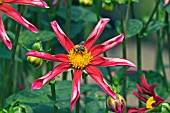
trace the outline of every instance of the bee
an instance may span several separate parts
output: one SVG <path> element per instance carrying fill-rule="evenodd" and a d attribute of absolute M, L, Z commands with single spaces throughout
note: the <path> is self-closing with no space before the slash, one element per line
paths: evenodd
<path fill-rule="evenodd" d="M 78 53 L 78 52 L 82 54 L 83 54 L 83 53 L 85 50 L 85 48 L 83 44 L 84 44 L 84 41 L 82 41 L 82 42 L 75 46 L 74 51 L 74 52 Z"/>

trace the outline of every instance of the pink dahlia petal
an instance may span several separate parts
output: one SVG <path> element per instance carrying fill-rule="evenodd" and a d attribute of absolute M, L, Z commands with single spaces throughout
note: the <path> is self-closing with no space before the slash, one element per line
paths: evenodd
<path fill-rule="evenodd" d="M 31 50 L 33 51 L 29 51 L 26 55 L 27 56 L 32 56 L 40 58 L 47 60 L 59 62 L 68 62 L 68 58 L 67 55 L 63 54 L 52 55 L 48 53 L 44 52 L 39 52 L 35 50 Z"/>
<path fill-rule="evenodd" d="M 2 20 L 2 15 L 0 12 L 0 38 L 8 48 L 9 49 L 11 50 L 12 48 L 12 44 L 6 33 Z"/>
<path fill-rule="evenodd" d="M 169 0 L 164 0 L 164 6 L 166 6 L 169 2 Z"/>
<path fill-rule="evenodd" d="M 133 94 L 141 100 L 146 103 L 147 99 L 139 94 L 135 91 L 133 89 Z"/>
<path fill-rule="evenodd" d="M 149 86 L 147 82 L 146 83 L 146 79 L 144 75 L 143 75 L 141 79 L 141 84 L 144 88 L 149 90 Z"/>
<path fill-rule="evenodd" d="M 70 107 L 72 111 L 74 108 L 74 106 L 80 95 L 80 84 L 81 80 L 82 70 L 76 69 L 74 71 L 74 77 L 72 87 L 72 91 L 71 102 Z"/>
<path fill-rule="evenodd" d="M 145 108 L 138 108 L 134 107 L 130 109 L 129 108 L 128 113 L 143 113 L 149 109 Z"/>
<path fill-rule="evenodd" d="M 124 34 L 120 34 L 122 35 L 119 35 L 101 44 L 96 45 L 92 47 L 90 51 L 91 51 L 93 56 L 95 56 L 104 52 L 114 47 L 119 44 L 119 43 L 123 41 L 124 37 Z"/>
<path fill-rule="evenodd" d="M 84 44 L 85 47 L 89 50 L 91 47 L 95 42 L 98 38 L 102 32 L 106 25 L 106 24 L 111 20 L 107 18 L 104 18 L 100 19 L 100 20 L 96 26 L 93 30 L 91 34 L 89 36 Z"/>
<path fill-rule="evenodd" d="M 157 85 L 158 84 L 153 84 L 149 87 L 151 89 L 149 90 L 153 93 L 151 94 L 155 94 L 154 89 Z"/>
<path fill-rule="evenodd" d="M 154 89 L 157 85 L 158 84 L 154 84 L 150 86 L 149 86 L 144 75 L 142 77 L 141 83 L 143 87 L 143 93 L 149 95 L 150 96 L 154 96 L 155 94 Z"/>
<path fill-rule="evenodd" d="M 101 70 L 99 70 L 93 66 L 89 65 L 90 66 L 86 67 L 85 71 L 86 69 L 87 72 L 96 83 L 110 96 L 114 99 L 116 99 L 116 95 L 114 91 L 112 91 L 112 90 L 109 86 L 105 81 L 103 77 L 102 78 L 102 73 L 99 71 Z"/>
<path fill-rule="evenodd" d="M 49 6 L 43 1 L 45 0 L 3 0 L 3 2 L 13 4 L 20 4 L 29 5 L 36 6 L 44 8 L 49 8 Z"/>
<path fill-rule="evenodd" d="M 33 32 L 38 32 L 38 29 L 33 25 L 23 18 L 15 9 L 10 6 L 6 4 L 0 4 L 0 10 L 10 17 L 16 21 L 21 24 L 28 29 Z"/>
<path fill-rule="evenodd" d="M 137 84 L 136 83 L 136 87 L 140 93 L 143 93 L 143 91 L 141 87 Z"/>
<path fill-rule="evenodd" d="M 60 27 L 56 21 L 53 21 L 52 23 L 51 21 L 51 25 L 59 41 L 66 50 L 68 53 L 74 46 L 74 45 L 72 41 L 67 37 Z"/>
<path fill-rule="evenodd" d="M 155 106 L 155 107 L 159 105 L 160 104 L 166 100 L 163 99 L 159 96 L 154 96 L 154 100 L 156 101 L 153 106 Z"/>
<path fill-rule="evenodd" d="M 99 66 L 127 66 L 136 67 L 133 63 L 125 59 L 121 58 L 109 58 L 98 56 L 97 56 L 93 58 L 91 62 L 92 65 Z"/>
<path fill-rule="evenodd" d="M 63 72 L 70 68 L 71 67 L 69 63 L 62 63 L 58 65 L 51 71 L 44 76 L 38 79 L 33 82 L 32 87 L 31 89 L 34 90 L 35 89 L 39 89 L 46 84 L 51 80 L 56 77 L 56 76 L 62 72 Z"/>

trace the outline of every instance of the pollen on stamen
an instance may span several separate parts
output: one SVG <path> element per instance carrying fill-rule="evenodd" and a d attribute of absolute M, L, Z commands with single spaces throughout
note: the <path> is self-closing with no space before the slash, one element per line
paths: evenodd
<path fill-rule="evenodd" d="M 157 101 L 155 101 L 153 96 L 152 96 L 147 100 L 146 104 L 146 108 L 150 108 L 149 109 L 153 108 L 152 104 L 156 102 Z"/>
<path fill-rule="evenodd" d="M 77 45 L 75 46 L 74 47 L 74 48 L 70 50 L 69 54 L 68 55 L 69 59 L 69 63 L 71 64 L 73 68 L 82 69 L 89 65 L 91 60 L 93 57 L 92 55 L 91 57 L 91 52 L 88 52 L 88 51 L 85 47 L 83 51 L 79 50 Z"/>

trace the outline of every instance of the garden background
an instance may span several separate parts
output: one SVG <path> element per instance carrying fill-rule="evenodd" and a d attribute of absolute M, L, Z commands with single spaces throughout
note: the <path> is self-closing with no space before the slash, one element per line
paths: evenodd
<path fill-rule="evenodd" d="M 35 2 L 36 0 L 30 0 L 31 5 L 23 2 L 20 4 L 7 0 L 2 0 L 0 3 L 1 16 L 5 30 L 4 32 L 1 22 L 0 37 L 0 113 L 51 113 L 55 112 L 64 113 L 104 113 L 111 112 L 109 107 L 105 104 L 108 97 L 108 92 L 104 90 L 85 72 L 82 73 L 80 98 L 76 100 L 76 104 L 74 110 L 70 110 L 70 101 L 72 90 L 73 73 L 72 68 L 60 74 L 40 89 L 31 90 L 34 81 L 50 72 L 53 68 L 59 64 L 58 62 L 53 62 L 34 57 L 29 57 L 32 55 L 27 55 L 30 51 L 35 50 L 39 52 L 45 52 L 54 55 L 61 53 L 67 54 L 67 53 L 58 40 L 50 22 L 57 21 L 59 25 L 64 32 L 75 45 L 85 41 L 89 35 L 93 30 L 101 18 L 109 18 L 110 20 L 94 45 L 102 43 L 123 33 L 125 37 L 121 43 L 100 55 L 101 56 L 112 58 L 124 58 L 136 65 L 136 68 L 130 65 L 123 66 L 124 64 L 116 66 L 97 67 L 102 73 L 103 77 L 114 92 L 121 95 L 126 101 L 126 107 L 122 102 L 121 110 L 125 106 L 125 109 L 116 113 L 126 112 L 133 107 L 145 108 L 145 102 L 141 102 L 134 94 L 133 90 L 137 91 L 136 84 L 142 85 L 141 82 L 142 75 L 144 75 L 149 85 L 154 84 L 158 85 L 155 89 L 156 95 L 158 95 L 165 100 L 166 106 L 159 104 L 162 106 L 154 106 L 154 108 L 159 108 L 157 112 L 166 113 L 170 112 L 170 81 L 170 28 L 170 3 L 165 4 L 166 0 L 43 0 L 39 0 L 37 1 L 44 2 L 50 7 L 42 6 Z M 10 18 L 15 18 L 15 16 L 11 17 L 7 10 L 1 5 L 7 4 L 14 8 L 27 20 L 35 26 L 39 30 L 37 34 L 35 29 L 30 28 L 19 20 L 17 22 Z M 12 46 L 11 47 L 3 41 L 3 36 L 5 31 L 11 41 Z M 37 4 L 33 6 L 33 1 Z M 155 112 L 154 110 L 149 112 Z"/>

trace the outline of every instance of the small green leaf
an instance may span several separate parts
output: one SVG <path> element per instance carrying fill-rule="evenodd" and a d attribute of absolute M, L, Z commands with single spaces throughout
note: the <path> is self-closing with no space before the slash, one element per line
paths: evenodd
<path fill-rule="evenodd" d="M 31 44 L 37 41 L 38 40 L 42 41 L 42 42 L 51 40 L 56 37 L 54 33 L 55 32 L 49 31 L 40 31 L 37 33 L 33 33 L 30 31 L 26 30 L 20 34 L 19 42 L 25 45 Z"/>
<path fill-rule="evenodd" d="M 162 28 L 166 26 L 166 24 L 164 22 L 157 20 L 155 21 L 150 22 L 150 23 L 147 28 L 145 32 L 142 34 L 145 36 L 147 36 L 153 33 Z"/>
<path fill-rule="evenodd" d="M 136 35 L 137 34 L 141 31 L 143 27 L 143 23 L 141 21 L 134 19 L 130 19 L 128 22 L 126 34 L 126 38 L 129 38 Z M 121 28 L 120 21 L 116 21 L 115 25 L 116 27 L 116 31 L 121 34 L 122 32 Z M 125 22 L 124 25 L 125 27 Z"/>

